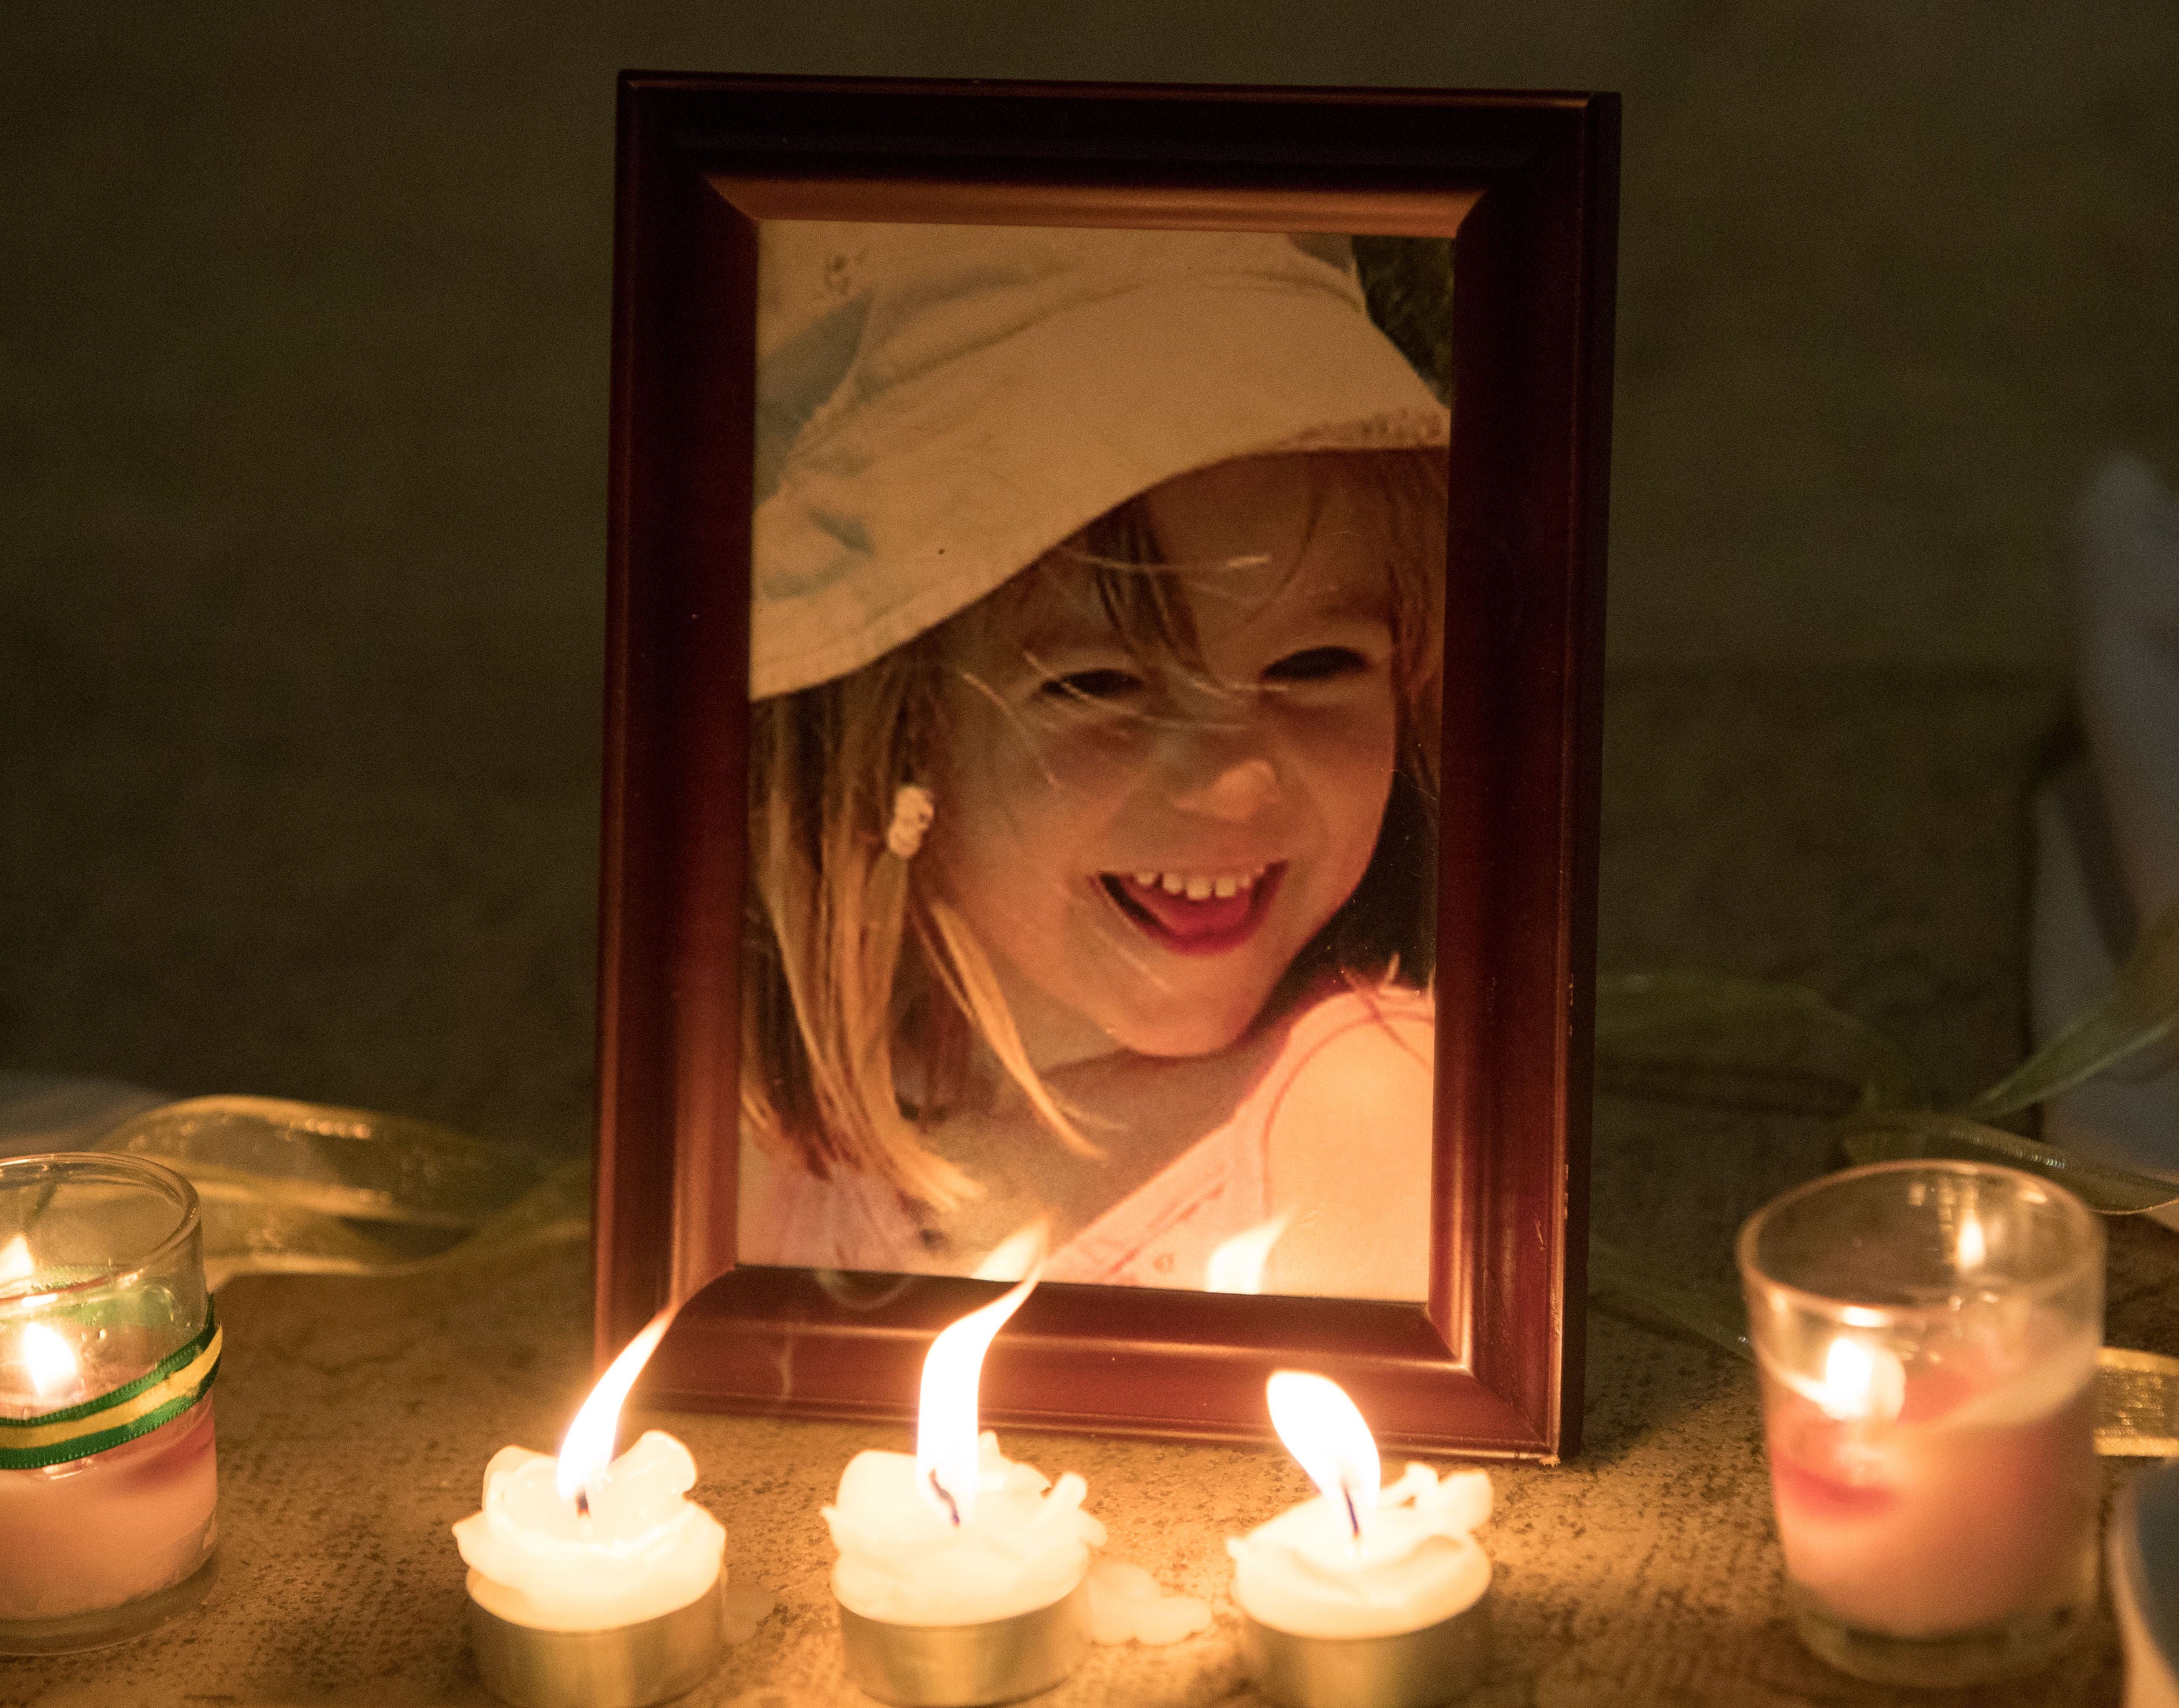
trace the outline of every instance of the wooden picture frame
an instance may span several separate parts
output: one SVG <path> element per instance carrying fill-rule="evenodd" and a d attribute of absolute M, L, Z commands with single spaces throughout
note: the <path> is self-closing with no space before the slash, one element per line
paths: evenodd
<path fill-rule="evenodd" d="M 970 1279 L 841 1278 L 734 1266 L 740 952 L 744 917 L 756 222 L 778 217 L 1381 233 L 1454 238 L 1454 373 L 1446 645 L 1431 1284 L 1425 1306 L 1046 1284 L 1032 1296 L 989 1355 L 982 1413 L 993 1424 L 1227 1439 L 1267 1434 L 1263 1378 L 1276 1366 L 1309 1367 L 1342 1382 L 1387 1445 L 1550 1459 L 1573 1450 L 1580 1421 L 1604 569 L 1616 209 L 1617 99 L 1607 95 L 962 84 L 628 74 L 619 87 L 596 1240 L 597 1346 L 607 1356 L 672 1298 L 693 1294 L 646 1377 L 656 1401 L 818 1417 L 908 1417 L 928 1338 L 995 1289 Z"/>

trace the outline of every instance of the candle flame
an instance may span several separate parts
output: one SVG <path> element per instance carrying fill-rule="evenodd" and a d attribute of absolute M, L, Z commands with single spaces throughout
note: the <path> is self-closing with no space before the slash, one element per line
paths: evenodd
<path fill-rule="evenodd" d="M 30 1278 L 36 1273 L 36 1264 L 24 1235 L 18 1232 L 0 1248 L 0 1285 Z"/>
<path fill-rule="evenodd" d="M 1040 1218 L 1018 1229 L 990 1251 L 973 1271 L 973 1278 L 985 1281 L 1018 1282 L 1042 1262 L 1048 1243 L 1048 1223 Z"/>
<path fill-rule="evenodd" d="M 1961 1223 L 1957 1244 L 1957 1265 L 1962 1271 L 1971 1271 L 1981 1267 L 1986 1260 L 1987 1253 L 1986 1238 L 1978 1216 L 1970 1211 Z"/>
<path fill-rule="evenodd" d="M 629 1391 L 672 1322 L 679 1306 L 669 1305 L 628 1344 L 601 1377 L 571 1423 L 562 1442 L 554 1481 L 557 1492 L 585 1513 L 595 1489 L 612 1461 L 620 1412 Z"/>
<path fill-rule="evenodd" d="M 1818 1399 L 1821 1409 L 1830 1416 L 1841 1421 L 1869 1419 L 1887 1421 L 1896 1417 L 1904 1405 L 1904 1368 L 1898 1356 L 1889 1349 L 1842 1334 L 1833 1338 L 1826 1350 L 1824 1379 Z"/>
<path fill-rule="evenodd" d="M 1272 1422 L 1287 1449 L 1328 1499 L 1343 1508 L 1353 1539 L 1361 1538 L 1364 1514 L 1375 1511 L 1380 1486 L 1380 1464 L 1372 1434 L 1353 1401 L 1336 1382 L 1317 1374 L 1282 1370 L 1270 1377 L 1266 1391 Z"/>
<path fill-rule="evenodd" d="M 1262 1291 L 1262 1276 L 1271 1251 L 1293 1217 L 1291 1211 L 1229 1238 L 1213 1249 L 1206 1265 L 1205 1291 L 1256 1295 Z"/>
<path fill-rule="evenodd" d="M 924 1362 L 920 1387 L 916 1450 L 916 1482 L 925 1500 L 956 1525 L 966 1525 L 973 1515 L 977 1493 L 980 1461 L 977 1393 L 982 1363 L 993 1338 L 1034 1289 L 1046 1257 L 1045 1227 L 1040 1222 L 1024 1232 L 1035 1240 L 1028 1273 L 1005 1295 L 953 1322 L 935 1338 Z"/>
<path fill-rule="evenodd" d="M 52 1398 L 76 1386 L 80 1371 L 75 1352 L 65 1338 L 47 1323 L 32 1322 L 24 1327 L 20 1337 L 21 1360 L 40 1398 Z"/>

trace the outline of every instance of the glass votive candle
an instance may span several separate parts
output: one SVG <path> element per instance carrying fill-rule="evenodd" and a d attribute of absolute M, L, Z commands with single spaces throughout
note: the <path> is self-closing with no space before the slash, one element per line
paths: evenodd
<path fill-rule="evenodd" d="M 221 1344 L 204 1276 L 198 1199 L 188 1181 L 164 1166 L 123 1155 L 44 1154 L 0 1161 L 0 1654 L 41 1654 L 98 1646 L 139 1635 L 195 1605 L 215 1572 L 216 1479 L 211 1388 Z"/>
<path fill-rule="evenodd" d="M 2105 1234 L 2096 1215 L 2066 1191 L 2023 1172 L 1978 1163 L 1906 1161 L 1848 1169 L 1787 1192 L 1748 1220 L 1737 1248 L 1759 1368 L 1778 1529 L 1798 1630 L 1813 1652 L 1845 1672 L 1878 1683 L 1956 1687 L 2034 1670 L 2083 1629 L 2094 1607 L 2099 1479 L 2094 1445 L 2094 1387 L 2102 1326 Z"/>

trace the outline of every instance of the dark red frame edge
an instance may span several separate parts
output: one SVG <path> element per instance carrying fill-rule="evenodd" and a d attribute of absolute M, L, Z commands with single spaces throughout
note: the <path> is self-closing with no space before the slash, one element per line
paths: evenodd
<path fill-rule="evenodd" d="M 1237 190 L 1271 184 L 1484 190 L 1462 234 L 1457 399 L 1454 586 L 1481 614 L 1449 638 L 1446 798 L 1492 805 L 1447 829 L 1441 856 L 1440 1157 L 1461 1188 L 1440 1196 L 1440 1239 L 1454 1248 L 1430 1307 L 1046 1287 L 994 1346 L 982 1392 L 991 1422 L 1213 1437 L 1262 1434 L 1261 1375 L 1278 1362 L 1308 1364 L 1345 1382 L 1387 1443 L 1547 1458 L 1575 1450 L 1581 1417 L 1589 1059 L 1618 129 L 1613 96 L 957 84 L 628 74 L 622 78 L 616 247 L 596 1240 L 597 1349 L 602 1361 L 681 1286 L 713 1273 L 722 1219 L 730 1249 L 734 1120 L 744 758 L 750 376 L 733 347 L 750 315 L 751 228 L 705 186 L 705 173 L 900 172 L 904 136 L 947 178 L 1006 183 L 1175 180 Z M 645 1384 L 652 1399 L 810 1415 L 904 1417 L 929 1334 L 991 1289 L 967 1281 L 925 1281 L 884 1309 L 848 1310 L 803 1272 L 739 1270 L 688 1306 Z M 1149 153 L 1122 160 L 1096 148 L 1116 128 Z M 1466 1309 L 1446 1284 L 1472 1275 Z"/>

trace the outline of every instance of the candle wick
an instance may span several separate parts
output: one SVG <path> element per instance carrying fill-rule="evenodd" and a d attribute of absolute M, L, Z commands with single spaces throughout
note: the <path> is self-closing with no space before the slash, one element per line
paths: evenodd
<path fill-rule="evenodd" d="M 1353 1491 L 1342 1483 L 1341 1492 L 1346 1506 L 1353 1540 L 1358 1543 L 1362 1528 Z"/>
<path fill-rule="evenodd" d="M 579 1518 L 587 1520 L 591 1516 L 591 1506 L 586 1486 L 578 1490 L 575 1497 L 575 1506 Z"/>
<path fill-rule="evenodd" d="M 936 1469 L 933 1467 L 927 1474 L 930 1487 L 945 1505 L 952 1525 L 958 1527 L 963 1523 L 958 1504 L 940 1480 Z"/>

